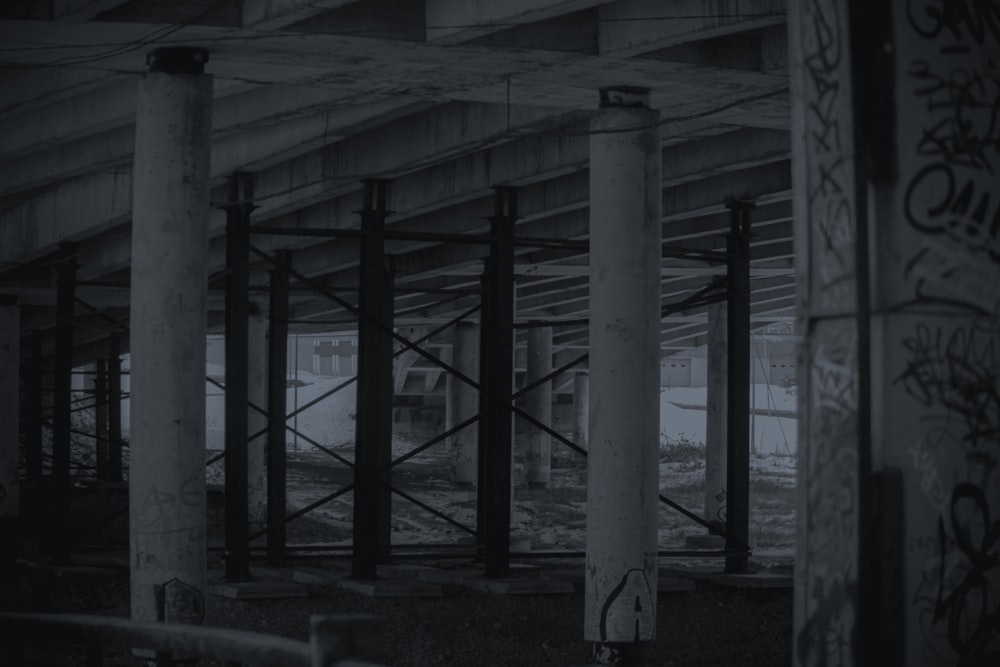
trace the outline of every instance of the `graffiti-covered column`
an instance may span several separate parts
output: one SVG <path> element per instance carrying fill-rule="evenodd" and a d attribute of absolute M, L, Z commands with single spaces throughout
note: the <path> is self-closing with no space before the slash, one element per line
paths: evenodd
<path fill-rule="evenodd" d="M 800 265 L 801 331 L 807 336 L 800 362 L 800 495 L 795 618 L 796 664 L 972 665 L 994 663 L 1000 652 L 1000 247 L 998 119 L 1000 115 L 1000 61 L 996 2 L 900 0 L 882 5 L 818 0 L 789 4 L 797 258 Z"/>
<path fill-rule="evenodd" d="M 903 611 L 906 665 L 973 665 L 1000 662 L 1000 2 L 900 0 L 893 4 L 896 174 L 877 184 L 877 219 L 875 223 L 873 344 L 876 381 L 873 429 L 882 465 L 902 472 L 900 559 L 904 565 L 898 607 Z"/>
<path fill-rule="evenodd" d="M 155 50 L 148 58 L 149 70 L 139 81 L 133 187 L 132 258 L 131 272 L 130 473 L 131 618 L 144 621 L 202 622 L 206 566 L 205 401 L 206 308 L 212 77 L 203 73 L 208 53 L 201 49 L 176 47 Z"/>
<path fill-rule="evenodd" d="M 795 256 L 803 278 L 798 281 L 799 330 L 805 337 L 799 351 L 800 420 L 796 565 L 794 596 L 794 657 L 796 665 L 861 665 L 857 653 L 860 547 L 859 462 L 862 457 L 859 421 L 859 336 L 858 271 L 865 263 L 857 263 L 859 233 L 856 196 L 848 0 L 815 0 L 789 3 L 789 60 L 791 80 Z"/>
<path fill-rule="evenodd" d="M 449 440 L 453 482 L 458 485 L 472 485 L 476 483 L 478 470 L 477 427 L 472 424 L 455 433 Z M 452 343 L 452 363 L 455 369 L 470 379 L 477 380 L 479 373 L 479 326 L 472 322 L 456 322 L 454 329 Z M 479 409 L 479 396 L 477 388 L 450 373 L 446 379 L 446 428 L 450 429 L 475 416 Z"/>
<path fill-rule="evenodd" d="M 648 108 L 648 95 L 637 90 L 602 90 L 600 109 L 592 116 L 590 146 L 590 440 L 588 452 L 587 543 L 585 591 L 585 639 L 595 642 L 595 658 L 610 665 L 637 662 L 640 646 L 654 638 L 656 610 L 659 410 L 661 193 L 658 112 Z"/>

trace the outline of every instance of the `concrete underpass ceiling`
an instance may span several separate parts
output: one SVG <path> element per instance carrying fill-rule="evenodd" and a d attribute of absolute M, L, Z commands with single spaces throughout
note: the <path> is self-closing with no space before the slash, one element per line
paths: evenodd
<path fill-rule="evenodd" d="M 495 185 L 519 187 L 517 236 L 585 240 L 588 236 L 588 115 L 597 106 L 600 87 L 646 86 L 661 117 L 663 164 L 663 354 L 705 343 L 706 306 L 679 309 L 674 305 L 716 281 L 725 267 L 676 257 L 678 247 L 724 251 L 729 220 L 726 198 L 753 199 L 752 316 L 756 328 L 788 321 L 794 312 L 794 291 L 788 87 L 784 1 L 616 0 L 191 0 L 180 4 L 161 0 L 28 0 L 0 5 L 0 292 L 19 296 L 24 334 L 51 329 L 56 321 L 53 261 L 70 241 L 79 264 L 76 344 L 79 362 L 104 354 L 104 339 L 128 322 L 132 153 L 137 82 L 150 50 L 167 45 L 203 46 L 211 52 L 207 70 L 215 79 L 212 158 L 213 204 L 225 203 L 225 179 L 235 170 L 255 173 L 255 227 L 357 229 L 363 178 L 391 179 L 389 230 L 477 234 L 485 231 Z M 397 266 L 396 318 L 400 326 L 433 328 L 476 305 L 484 245 L 395 240 L 388 245 Z M 552 322 L 555 348 L 572 354 L 587 346 L 587 255 L 581 250 L 520 247 L 517 252 L 517 323 Z M 356 302 L 358 246 L 354 240 L 254 234 L 251 242 L 261 251 L 293 250 L 295 270 L 349 302 Z M 292 331 L 353 329 L 353 319 L 344 308 L 300 284 L 293 286 Z M 210 326 L 222 327 L 225 214 L 216 208 L 210 220 Z M 267 262 L 253 256 L 251 298 L 266 308 Z"/>

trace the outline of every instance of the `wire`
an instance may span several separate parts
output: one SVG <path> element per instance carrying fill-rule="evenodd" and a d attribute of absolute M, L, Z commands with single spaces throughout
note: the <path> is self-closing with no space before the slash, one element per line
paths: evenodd
<path fill-rule="evenodd" d="M 0 53 L 28 53 L 52 50 L 87 49 L 111 47 L 109 51 L 93 55 L 61 58 L 45 63 L 20 63 L 12 61 L 0 61 L 0 67 L 30 69 L 91 63 L 121 55 L 163 40 L 170 35 L 196 23 L 201 19 L 223 7 L 232 4 L 231 0 L 222 0 L 203 11 L 177 24 L 170 24 L 156 29 L 140 38 L 123 43 L 111 42 L 88 44 L 49 44 L 36 46 L 0 47 Z M 560 21 L 561 26 L 626 23 L 696 20 L 780 18 L 786 16 L 786 12 L 759 12 L 755 13 L 739 13 L 687 14 L 623 17 L 593 17 Z M 306 38 L 318 35 L 349 37 L 373 37 L 381 34 L 396 35 L 397 29 L 372 29 L 345 30 L 332 33 L 306 33 L 287 30 L 253 34 L 220 35 L 209 38 L 211 42 L 230 41 L 246 41 L 260 39 L 276 39 L 284 37 Z M 425 24 L 424 30 L 503 29 L 522 27 L 531 24 L 520 22 L 491 21 L 479 23 Z"/>
<path fill-rule="evenodd" d="M 7 61 L 0 61 L 0 66 L 18 69 L 36 69 L 93 63 L 127 53 L 160 41 L 169 36 L 195 23 L 199 20 L 225 6 L 231 4 L 231 0 L 222 0 L 204 10 L 177 24 L 172 24 L 156 28 L 140 38 L 126 42 L 102 53 L 85 56 L 59 58 L 45 63 L 19 63 Z M 68 45 L 64 46 L 50 45 L 51 49 L 78 48 L 94 49 L 96 45 Z M 34 51 L 43 47 L 28 47 Z M 0 51 L 9 52 L 13 49 L 0 49 Z"/>
<path fill-rule="evenodd" d="M 507 130 L 462 149 L 462 154 L 473 153 L 498 143 L 504 139 L 547 136 L 580 137 L 641 131 L 674 123 L 701 118 L 713 115 L 741 105 L 777 96 L 788 91 L 788 86 L 784 85 L 780 89 L 748 97 L 721 105 L 705 111 L 692 114 L 661 119 L 656 122 L 606 130 L 571 132 L 559 130 L 555 131 L 548 129 L 528 131 L 518 130 Z M 358 184 L 366 179 L 387 177 L 387 173 L 372 173 L 343 174 L 336 176 L 326 176 L 290 187 L 283 190 L 256 197 L 253 201 L 213 202 L 213 206 L 229 206 L 261 202 L 271 199 L 288 195 L 300 190 L 318 185 L 326 184 L 351 183 Z M 333 188 L 315 194 L 315 196 L 322 198 L 333 193 Z M 404 166 L 391 172 L 398 175 L 412 170 Z M 688 135 L 681 134 L 678 138 L 683 138 Z"/>

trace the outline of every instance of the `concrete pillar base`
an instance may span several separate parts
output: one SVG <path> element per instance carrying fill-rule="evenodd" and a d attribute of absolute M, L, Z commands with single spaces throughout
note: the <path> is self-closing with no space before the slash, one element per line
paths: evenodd
<path fill-rule="evenodd" d="M 622 643 L 615 642 L 611 643 L 595 643 L 593 647 L 594 665 L 617 665 L 621 667 L 630 667 L 643 665 L 642 654 L 646 643 Z"/>

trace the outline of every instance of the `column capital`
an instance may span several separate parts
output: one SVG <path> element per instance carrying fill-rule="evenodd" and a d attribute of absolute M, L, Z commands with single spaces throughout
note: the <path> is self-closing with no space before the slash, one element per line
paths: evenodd
<path fill-rule="evenodd" d="M 170 74 L 203 74 L 205 65 L 209 59 L 209 53 L 205 48 L 177 46 L 178 47 L 163 47 L 155 49 L 147 54 L 147 68 L 149 72 L 162 72 Z"/>
<path fill-rule="evenodd" d="M 600 99 L 600 108 L 614 107 L 637 108 L 650 108 L 650 89 L 645 87 L 625 86 L 613 87 L 599 89 Z"/>

